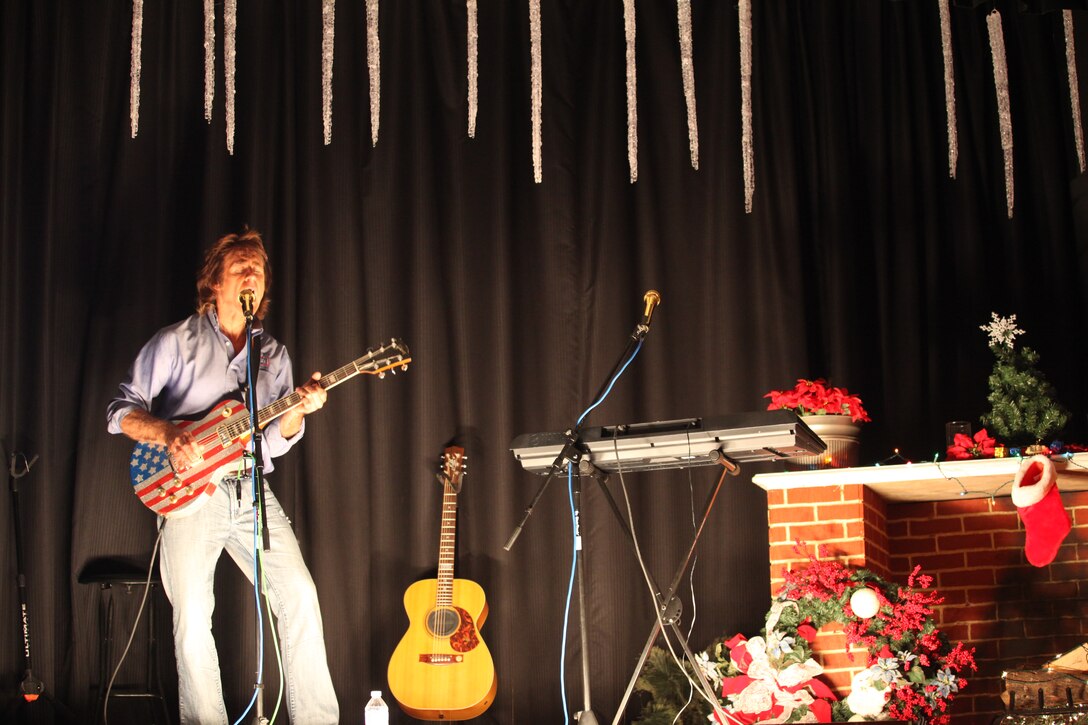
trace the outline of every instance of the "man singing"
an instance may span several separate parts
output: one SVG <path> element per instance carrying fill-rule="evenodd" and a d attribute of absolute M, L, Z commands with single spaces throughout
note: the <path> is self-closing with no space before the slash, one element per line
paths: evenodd
<path fill-rule="evenodd" d="M 199 418 L 226 397 L 236 396 L 246 385 L 246 318 L 241 299 L 243 290 L 251 291 L 254 326 L 258 328 L 268 309 L 267 292 L 270 286 L 268 258 L 260 234 L 249 229 L 220 238 L 208 251 L 197 281 L 198 303 L 197 313 L 156 333 L 142 348 L 108 408 L 108 429 L 137 441 L 165 446 L 179 470 L 199 460 L 202 450 L 193 436 L 170 421 Z M 160 576 L 173 609 L 173 628 L 178 669 L 181 725 L 225 725 L 228 721 L 212 624 L 214 571 L 224 549 L 251 581 L 254 561 L 254 515 L 249 473 L 241 470 L 224 478 L 209 500 L 189 515 L 161 520 Z M 266 482 L 264 489 L 270 549 L 260 556 L 267 598 L 276 617 L 285 675 L 288 713 L 294 725 L 321 725 L 338 723 L 339 709 L 328 668 L 317 592 L 288 519 Z M 263 429 L 263 472 L 273 471 L 272 458 L 284 454 L 304 436 L 304 417 L 322 407 L 327 397 L 316 372 L 303 387 L 294 388 L 291 362 L 285 347 L 262 330 L 255 400 L 258 409 L 297 391 L 302 402 Z"/>

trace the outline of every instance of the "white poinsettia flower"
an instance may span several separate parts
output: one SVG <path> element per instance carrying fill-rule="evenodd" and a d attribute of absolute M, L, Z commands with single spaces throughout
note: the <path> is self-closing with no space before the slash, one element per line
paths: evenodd
<path fill-rule="evenodd" d="M 795 642 L 795 638 L 779 632 L 771 632 L 767 638 L 767 649 L 769 654 L 775 657 L 781 657 L 792 652 Z"/>
<path fill-rule="evenodd" d="M 705 652 L 700 652 L 695 655 L 696 660 L 700 669 L 711 683 L 715 690 L 720 690 L 723 684 L 721 672 L 718 670 L 716 662 L 711 662 L 709 655 Z"/>

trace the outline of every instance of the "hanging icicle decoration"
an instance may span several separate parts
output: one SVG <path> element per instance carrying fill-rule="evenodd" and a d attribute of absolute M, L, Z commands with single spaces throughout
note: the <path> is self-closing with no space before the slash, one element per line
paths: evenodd
<path fill-rule="evenodd" d="M 139 116 L 142 43 L 143 0 L 133 0 L 131 40 L 130 77 L 130 124 L 131 138 L 135 138 L 138 132 Z"/>
<path fill-rule="evenodd" d="M 235 119 L 236 47 L 237 0 L 224 0 L 224 63 L 226 106 L 225 110 L 226 122 L 226 142 L 229 155 L 234 154 Z"/>
<path fill-rule="evenodd" d="M 687 114 L 691 162 L 694 169 L 698 170 L 698 134 L 692 47 L 692 37 L 691 4 L 690 0 L 677 0 L 679 34 L 683 83 Z"/>
<path fill-rule="evenodd" d="M 937 0 L 939 9 L 943 60 L 948 146 L 949 174 L 951 178 L 956 179 L 958 160 L 958 138 L 954 72 L 951 42 L 950 11 L 949 6 L 950 0 Z"/>
<path fill-rule="evenodd" d="M 467 27 L 466 32 L 467 62 L 468 136 L 473 139 L 475 135 L 478 104 L 478 33 L 477 0 L 466 0 Z"/>
<path fill-rule="evenodd" d="M 376 146 L 379 131 L 380 93 L 380 54 L 379 21 L 379 0 L 366 0 L 367 32 L 367 62 L 369 79 L 371 128 L 372 146 Z"/>
<path fill-rule="evenodd" d="M 1007 65 L 1000 13 L 995 9 L 987 17 L 987 24 L 992 55 L 995 87 L 1001 143 L 1004 156 L 1004 169 L 1005 173 L 1007 210 L 1008 218 L 1012 218 L 1014 201 L 1013 148 L 1013 141 Z"/>
<path fill-rule="evenodd" d="M 335 0 L 322 0 L 322 109 L 324 136 L 324 142 L 326 146 L 331 144 L 332 136 L 332 98 L 333 90 L 332 86 L 333 72 L 334 48 Z"/>
<path fill-rule="evenodd" d="M 1071 104 L 1072 118 L 1076 150 L 1080 173 L 1085 172 L 1085 155 L 1084 142 L 1079 95 L 1079 85 L 1076 64 L 1074 34 L 1072 11 L 1067 9 L 1063 13 L 1063 21 L 1065 40 L 1067 67 L 1067 73 Z"/>
<path fill-rule="evenodd" d="M 541 7 L 540 0 L 529 0 L 531 52 L 531 105 L 532 127 L 532 156 L 534 180 L 538 184 L 542 182 L 541 125 L 542 90 L 541 37 Z"/>
<path fill-rule="evenodd" d="M 630 178 L 631 183 L 636 182 L 638 174 L 637 157 L 637 78 L 635 49 L 636 31 L 635 0 L 623 0 L 624 11 L 626 78 L 627 126 L 627 143 Z"/>
<path fill-rule="evenodd" d="M 739 20 L 741 91 L 742 151 L 746 213 L 752 213 L 755 184 L 754 151 L 752 115 L 752 46 L 752 0 L 739 0 L 738 10 Z"/>
<path fill-rule="evenodd" d="M 214 92 L 215 27 L 214 18 L 214 0 L 204 0 L 204 59 L 205 63 L 204 86 L 205 116 L 206 122 L 210 123 L 212 119 Z"/>

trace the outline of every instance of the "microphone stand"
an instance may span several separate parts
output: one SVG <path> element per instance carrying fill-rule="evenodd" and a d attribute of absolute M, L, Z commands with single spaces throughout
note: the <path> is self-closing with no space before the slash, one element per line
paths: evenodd
<path fill-rule="evenodd" d="M 581 487 L 580 476 L 575 476 L 572 481 L 572 495 L 574 507 L 575 547 L 575 568 L 577 573 L 583 692 L 583 710 L 575 714 L 575 720 L 583 725 L 598 725 L 598 720 L 592 709 L 589 673 L 588 630 L 586 619 L 584 572 L 584 548 L 582 544 Z M 587 415 L 565 432 L 566 443 L 551 466 L 549 472 L 504 546 L 505 551 L 510 551 L 547 487 L 555 476 L 562 473 L 567 464 L 577 466 L 587 451 L 581 438 L 581 432 L 585 425 Z M 626 363 L 648 333 L 650 320 L 654 308 L 660 301 L 660 295 L 651 289 L 645 296 L 646 308 L 642 318 L 629 337 L 626 347 L 592 399 L 594 404 L 600 401 L 616 375 Z"/>
<path fill-rule="evenodd" d="M 39 457 L 38 454 L 28 461 L 24 453 L 14 453 L 10 455 L 9 476 L 9 486 L 11 495 L 14 526 L 16 562 L 16 578 L 19 597 L 25 668 L 24 677 L 19 686 L 21 699 L 9 714 L 14 715 L 16 722 L 21 722 L 18 713 L 22 708 L 42 698 L 52 706 L 56 714 L 60 715 L 64 722 L 76 722 L 77 719 L 69 709 L 50 695 L 42 681 L 34 675 L 32 667 L 28 605 L 27 580 L 24 569 L 23 538 L 19 500 L 19 490 L 18 479 L 27 475 Z M 16 470 L 17 460 L 22 460 L 21 473 Z"/>
<path fill-rule="evenodd" d="M 253 505 L 257 510 L 257 521 L 260 525 L 263 551 L 270 552 L 270 537 L 266 517 L 263 470 L 263 435 L 257 418 L 256 385 L 260 365 L 254 363 L 260 359 L 259 349 L 260 344 L 253 325 L 252 300 L 242 300 L 246 321 L 247 357 L 247 381 L 248 393 L 246 402 L 248 408 L 253 446 L 250 472 L 253 492 Z M 256 620 L 257 664 L 255 686 L 255 725 L 265 725 L 269 722 L 263 711 L 264 684 L 263 679 L 263 620 L 258 610 Z M 259 552 L 254 551 L 255 563 L 255 588 L 263 595 L 263 568 Z M 260 608 L 260 595 L 256 604 Z"/>
<path fill-rule="evenodd" d="M 522 518 L 515 528 L 504 546 L 505 551 L 510 551 L 547 487 L 556 474 L 561 473 L 565 460 L 577 464 L 586 451 L 579 436 L 585 424 L 584 419 L 565 432 L 566 443 L 551 467 L 549 473 L 526 509 Z M 660 302 L 660 294 L 654 290 L 649 290 L 644 297 L 646 307 L 642 318 L 629 337 L 627 345 L 592 400 L 596 402 L 605 392 L 613 378 L 632 353 L 634 349 L 645 337 L 649 330 L 653 310 Z"/>

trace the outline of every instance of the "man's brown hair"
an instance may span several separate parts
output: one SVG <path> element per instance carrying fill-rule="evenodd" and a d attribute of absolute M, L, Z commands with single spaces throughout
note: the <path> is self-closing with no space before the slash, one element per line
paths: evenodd
<path fill-rule="evenodd" d="M 255 315 L 258 319 L 263 319 L 267 313 L 270 304 L 269 291 L 271 287 L 271 271 L 267 253 L 259 232 L 246 227 L 240 234 L 229 234 L 222 237 L 206 251 L 202 268 L 198 275 L 196 286 L 198 291 L 197 311 L 200 315 L 216 306 L 216 292 L 214 288 L 220 281 L 223 271 L 224 261 L 230 252 L 242 250 L 255 252 L 262 260 L 264 268 L 265 295 Z"/>

